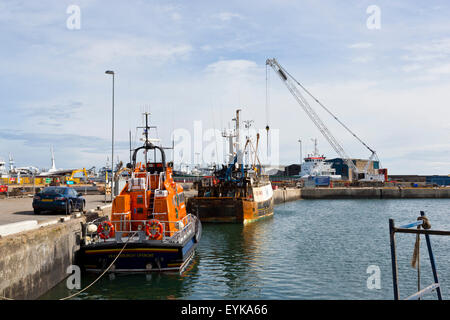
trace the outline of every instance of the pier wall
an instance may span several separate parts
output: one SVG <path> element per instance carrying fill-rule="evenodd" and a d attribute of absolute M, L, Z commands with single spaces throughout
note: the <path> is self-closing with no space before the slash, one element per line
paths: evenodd
<path fill-rule="evenodd" d="M 374 199 L 398 199 L 429 198 L 450 198 L 450 188 L 310 188 L 303 188 L 301 194 L 302 199 L 353 199 L 358 198 L 365 199 L 363 198 Z"/>
<path fill-rule="evenodd" d="M 68 276 L 66 272 L 68 266 L 74 264 L 75 254 L 79 248 L 81 233 L 81 224 L 85 218 L 75 218 L 64 222 L 60 222 L 34 230 L 24 232 L 0 238 L 0 296 L 15 299 L 36 299 Z"/>
<path fill-rule="evenodd" d="M 450 198 L 450 188 L 300 188 L 291 188 L 281 189 L 282 188 L 274 190 L 274 204 L 278 204 L 301 199 L 393 199 L 436 198 Z"/>
<path fill-rule="evenodd" d="M 293 201 L 298 200 L 302 198 L 302 189 L 298 188 L 288 188 L 284 189 L 279 189 L 273 190 L 273 194 L 274 204 L 278 204 L 290 201 Z"/>

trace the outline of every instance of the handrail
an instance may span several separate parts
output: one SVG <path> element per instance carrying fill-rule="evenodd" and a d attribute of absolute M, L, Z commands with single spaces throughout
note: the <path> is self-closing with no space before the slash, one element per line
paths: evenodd
<path fill-rule="evenodd" d="M 175 221 L 167 221 L 159 220 L 163 226 L 163 239 L 166 239 L 166 233 L 169 233 L 168 239 L 174 236 L 178 233 L 182 233 L 188 228 L 193 225 L 194 222 L 192 214 L 189 214 L 179 220 Z M 131 220 L 125 219 L 125 215 L 123 215 L 119 221 L 112 221 L 116 232 L 124 232 L 122 233 L 137 231 L 131 229 L 132 223 L 142 223 L 143 228 L 146 222 L 150 220 Z M 182 221 L 184 227 L 180 230 L 166 230 L 166 224 L 175 223 Z M 127 229 L 123 228 L 128 225 L 130 227 Z"/>
<path fill-rule="evenodd" d="M 396 228 L 399 229 L 406 229 L 418 226 L 423 224 L 423 220 L 418 220 L 418 221 L 405 225 L 398 227 Z"/>
<path fill-rule="evenodd" d="M 430 293 L 439 288 L 440 286 L 440 284 L 438 283 L 434 283 L 429 286 L 410 296 L 405 299 L 406 300 L 418 300 L 426 294 Z"/>
<path fill-rule="evenodd" d="M 421 233 L 425 235 L 430 262 L 433 275 L 434 283 L 406 298 L 408 300 L 419 299 L 424 295 L 431 292 L 436 291 L 438 300 L 442 300 L 442 295 L 437 273 L 435 260 L 431 246 L 430 235 L 445 235 L 450 236 L 450 231 L 440 230 L 430 230 L 428 225 L 427 229 L 424 229 L 424 219 L 426 219 L 424 211 L 420 211 L 420 216 L 417 221 L 399 227 L 395 227 L 394 219 L 389 219 L 390 241 L 391 253 L 392 271 L 393 281 L 394 299 L 398 301 L 400 297 L 398 283 L 398 267 L 396 251 L 395 233 L 408 233 L 417 234 L 418 238 Z M 419 286 L 420 288 L 420 279 L 418 273 Z M 418 229 L 409 229 L 414 227 Z"/>

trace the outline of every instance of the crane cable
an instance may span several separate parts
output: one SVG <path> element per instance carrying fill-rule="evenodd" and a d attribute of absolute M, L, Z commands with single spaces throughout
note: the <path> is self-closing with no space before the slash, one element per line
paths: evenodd
<path fill-rule="evenodd" d="M 270 130 L 269 123 L 269 97 L 269 80 L 270 74 L 268 70 L 268 66 L 266 63 L 266 106 L 265 104 L 266 110 L 266 135 L 267 139 L 266 143 L 267 151 L 267 161 L 269 157 L 269 128 Z"/>
<path fill-rule="evenodd" d="M 278 65 L 283 71 L 284 72 L 290 76 L 290 78 L 294 80 L 309 96 L 313 99 L 339 123 L 351 134 L 361 143 L 370 151 L 376 156 L 376 152 L 371 148 L 363 141 L 352 131 L 341 121 L 326 107 L 314 96 L 299 82 L 285 69 L 280 65 Z"/>

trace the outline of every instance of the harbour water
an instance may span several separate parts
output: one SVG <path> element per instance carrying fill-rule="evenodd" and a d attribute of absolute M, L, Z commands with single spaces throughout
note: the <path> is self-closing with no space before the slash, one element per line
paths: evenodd
<path fill-rule="evenodd" d="M 248 225 L 234 224 L 204 224 L 202 238 L 195 259 L 183 275 L 154 273 L 150 275 L 143 274 L 106 276 L 85 292 L 79 295 L 76 299 L 389 299 L 393 298 L 388 219 L 394 218 L 397 225 L 415 221 L 419 215 L 419 210 L 424 210 L 434 229 L 450 230 L 450 199 L 394 199 L 390 200 L 301 200 L 276 206 L 274 216 Z M 416 235 L 397 234 L 400 293 L 402 299 L 417 291 L 417 271 L 410 266 Z M 444 299 L 450 299 L 450 237 L 431 236 Z M 425 240 L 421 240 L 421 268 L 422 288 L 432 283 L 432 277 Z M 75 292 L 67 289 L 64 281 L 40 298 L 45 299 L 57 299 Z M 368 278 L 373 274 L 367 272 L 369 266 L 378 266 L 380 271 L 380 289 L 368 288 Z M 83 274 L 82 279 L 82 289 L 97 277 L 93 274 Z M 436 299 L 434 294 L 425 298 Z"/>

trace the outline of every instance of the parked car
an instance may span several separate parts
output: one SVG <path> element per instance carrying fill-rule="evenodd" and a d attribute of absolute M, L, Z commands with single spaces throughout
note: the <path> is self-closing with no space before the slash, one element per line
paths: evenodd
<path fill-rule="evenodd" d="M 0 185 L 0 193 L 7 193 L 8 189 L 8 186 L 6 185 Z"/>
<path fill-rule="evenodd" d="M 75 210 L 82 212 L 84 211 L 86 205 L 86 201 L 82 194 L 77 192 L 73 188 L 61 186 L 51 186 L 45 188 L 41 191 L 35 194 L 32 205 L 33 205 L 34 213 L 38 214 L 43 211 L 57 211 L 64 212 L 67 214 L 71 214 Z"/>

